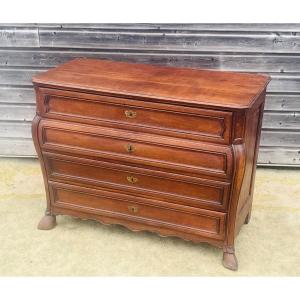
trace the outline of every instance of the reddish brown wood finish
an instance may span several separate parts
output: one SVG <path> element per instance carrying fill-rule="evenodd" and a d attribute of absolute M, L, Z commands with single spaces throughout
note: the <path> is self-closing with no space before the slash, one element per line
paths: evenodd
<path fill-rule="evenodd" d="M 252 202 L 255 171 L 266 87 L 269 81 L 268 76 L 260 75 L 164 67 L 84 59 L 77 59 L 32 78 L 37 96 L 37 114 L 33 122 L 32 130 L 35 146 L 41 163 L 45 184 L 47 199 L 46 215 L 40 223 L 39 229 L 51 229 L 56 225 L 55 216 L 61 214 L 94 219 L 106 224 L 121 224 L 133 230 L 150 230 L 164 236 L 176 236 L 196 242 L 207 242 L 223 249 L 223 266 L 236 271 L 237 263 L 234 248 L 235 239 L 242 225 L 249 221 Z"/>

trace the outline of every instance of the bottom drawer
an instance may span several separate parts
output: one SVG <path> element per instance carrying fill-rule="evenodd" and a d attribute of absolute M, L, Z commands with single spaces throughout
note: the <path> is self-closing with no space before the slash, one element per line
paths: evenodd
<path fill-rule="evenodd" d="M 177 231 L 218 239 L 223 239 L 224 235 L 225 221 L 226 213 L 211 211 L 195 208 L 191 208 L 187 211 L 180 210 L 180 205 L 175 205 L 171 208 L 162 207 L 151 205 L 145 205 L 142 198 L 138 198 L 127 195 L 99 190 L 97 190 L 59 183 L 50 182 L 49 187 L 51 196 L 52 206 L 57 207 L 68 208 L 87 212 L 94 214 L 109 216 L 118 219 L 125 219 L 150 225 L 168 228 Z"/>

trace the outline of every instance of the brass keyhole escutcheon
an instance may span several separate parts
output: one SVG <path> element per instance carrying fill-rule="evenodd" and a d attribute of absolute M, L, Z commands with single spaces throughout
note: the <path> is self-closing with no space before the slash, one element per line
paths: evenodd
<path fill-rule="evenodd" d="M 139 179 L 133 176 L 127 176 L 127 181 L 131 183 L 136 183 L 138 180 Z"/>
<path fill-rule="evenodd" d="M 124 112 L 126 117 L 129 118 L 135 118 L 137 114 L 136 112 L 129 110 L 125 110 L 125 112 Z"/>
<path fill-rule="evenodd" d="M 138 211 L 138 207 L 134 206 L 128 206 L 128 210 L 132 213 L 137 213 Z"/>
<path fill-rule="evenodd" d="M 129 144 L 128 143 L 125 147 L 127 151 L 127 152 L 131 153 L 134 152 L 135 148 L 133 145 Z"/>

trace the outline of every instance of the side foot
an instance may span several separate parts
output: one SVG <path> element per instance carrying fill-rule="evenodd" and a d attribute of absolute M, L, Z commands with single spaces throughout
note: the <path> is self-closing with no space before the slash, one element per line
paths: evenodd
<path fill-rule="evenodd" d="M 248 224 L 250 222 L 251 216 L 251 212 L 249 212 L 246 217 L 244 223 L 244 224 Z"/>
<path fill-rule="evenodd" d="M 223 251 L 223 258 L 222 262 L 224 267 L 228 269 L 233 271 L 237 271 L 238 269 L 238 261 L 236 257 L 233 249 L 229 248 L 225 248 Z"/>
<path fill-rule="evenodd" d="M 53 229 L 56 225 L 56 216 L 54 215 L 45 215 L 40 221 L 37 228 L 40 230 L 49 230 Z"/>

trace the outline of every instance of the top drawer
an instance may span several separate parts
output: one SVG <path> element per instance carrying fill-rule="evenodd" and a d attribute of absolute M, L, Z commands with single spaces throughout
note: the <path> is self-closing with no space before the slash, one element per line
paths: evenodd
<path fill-rule="evenodd" d="M 222 144 L 229 144 L 232 125 L 232 113 L 225 111 L 211 110 L 179 106 L 121 98 L 74 92 L 43 88 L 38 88 L 38 110 L 43 117 L 65 120 L 81 122 L 89 124 L 96 124 L 160 134 L 177 137 L 198 140 L 209 141 Z"/>

